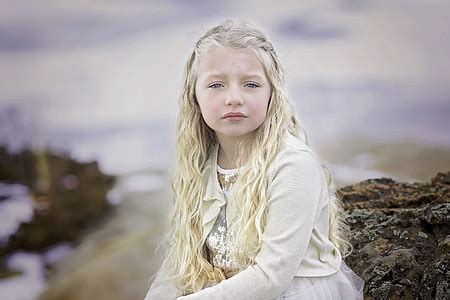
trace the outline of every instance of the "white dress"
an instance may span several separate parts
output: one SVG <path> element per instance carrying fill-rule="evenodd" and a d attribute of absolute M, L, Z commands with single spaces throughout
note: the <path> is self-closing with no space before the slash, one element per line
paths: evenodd
<path fill-rule="evenodd" d="M 364 281 L 348 267 L 343 260 L 340 269 L 335 273 L 329 276 L 313 277 L 303 277 L 295 276 L 288 287 L 277 299 L 306 299 L 310 300 L 321 299 L 363 299 L 363 295 Z M 214 226 L 207 238 L 206 245 L 209 255 L 210 262 L 216 267 L 224 270 L 225 274 L 230 273 L 237 267 L 236 262 L 230 252 L 231 243 L 233 242 L 234 234 L 228 228 L 226 222 L 225 209 L 226 205 L 223 206 Z M 229 191 L 234 183 L 238 174 L 239 169 L 232 169 L 226 170 L 217 165 L 218 175 L 219 182 L 224 192 L 225 198 L 229 195 Z"/>

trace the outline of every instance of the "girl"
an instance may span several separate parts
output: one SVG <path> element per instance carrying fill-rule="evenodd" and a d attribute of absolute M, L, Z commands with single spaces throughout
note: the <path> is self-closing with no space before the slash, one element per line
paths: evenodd
<path fill-rule="evenodd" d="M 263 33 L 247 24 L 227 22 L 209 30 L 198 41 L 186 64 L 177 127 L 176 147 L 177 155 L 176 168 L 172 182 L 174 206 L 167 238 L 167 251 L 163 264 L 144 299 L 362 299 L 363 280 L 347 267 L 342 257 L 350 253 L 351 247 L 342 234 L 348 229 L 341 219 L 340 202 L 333 187 L 331 174 L 308 145 L 306 134 L 298 124 L 292 107 L 286 99 L 284 71 L 273 47 Z"/>

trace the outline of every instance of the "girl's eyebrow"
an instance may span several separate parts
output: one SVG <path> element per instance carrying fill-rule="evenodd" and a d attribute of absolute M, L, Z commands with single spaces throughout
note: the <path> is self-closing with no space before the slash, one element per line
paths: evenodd
<path fill-rule="evenodd" d="M 209 73 L 205 78 L 205 80 L 207 80 L 211 78 L 222 78 L 227 77 L 226 74 L 222 73 Z M 258 79 L 262 81 L 264 81 L 262 77 L 260 75 L 253 73 L 246 73 L 248 74 L 244 74 L 240 77 L 245 78 L 254 78 Z"/>

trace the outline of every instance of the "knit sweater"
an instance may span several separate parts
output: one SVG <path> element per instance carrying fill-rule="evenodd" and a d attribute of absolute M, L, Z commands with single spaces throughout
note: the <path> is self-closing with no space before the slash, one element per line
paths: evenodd
<path fill-rule="evenodd" d="M 294 136 L 286 134 L 283 147 L 270 167 L 268 174 L 269 182 L 267 193 L 269 206 L 266 225 L 263 235 L 261 248 L 255 259 L 255 264 L 248 267 L 237 274 L 213 286 L 205 288 L 196 293 L 180 297 L 180 291 L 175 287 L 175 283 L 164 280 L 167 257 L 150 288 L 145 299 L 207 299 L 272 299 L 278 297 L 288 287 L 294 276 L 313 277 L 330 275 L 338 271 L 342 260 L 340 252 L 329 239 L 329 217 L 330 213 L 329 196 L 325 175 L 317 157 L 310 147 Z M 217 164 L 218 144 L 216 144 L 203 171 L 206 189 L 202 204 L 202 221 L 204 240 L 211 230 L 222 206 L 227 204 L 217 179 Z M 231 205 L 226 205 L 226 217 L 229 224 L 235 212 L 230 210 Z"/>

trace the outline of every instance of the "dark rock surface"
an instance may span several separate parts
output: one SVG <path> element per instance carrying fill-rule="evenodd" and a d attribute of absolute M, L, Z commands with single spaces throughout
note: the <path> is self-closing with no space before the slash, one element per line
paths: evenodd
<path fill-rule="evenodd" d="M 343 200 L 343 205 L 348 215 L 347 220 L 352 229 L 352 233 L 350 241 L 354 247 L 353 253 L 345 259 L 347 263 L 365 282 L 365 299 L 450 299 L 448 290 L 449 280 L 450 236 L 449 215 L 450 205 L 449 201 L 450 177 L 450 172 L 437 174 L 430 182 L 420 183 L 399 183 L 387 178 L 365 180 L 357 184 L 340 188 L 338 192 Z"/>
<path fill-rule="evenodd" d="M 12 154 L 0 146 L 0 181 L 25 184 L 29 189 L 33 200 L 34 216 L 30 222 L 22 223 L 16 233 L 10 237 L 7 243 L 0 245 L 0 259 L 6 255 L 18 249 L 36 251 L 41 251 L 52 245 L 62 241 L 76 242 L 84 231 L 104 216 L 109 207 L 106 197 L 108 190 L 114 185 L 115 177 L 104 174 L 100 171 L 96 162 L 82 163 L 75 161 L 65 154 L 58 154 L 48 151 L 34 152 L 27 150 L 20 153 Z"/>

